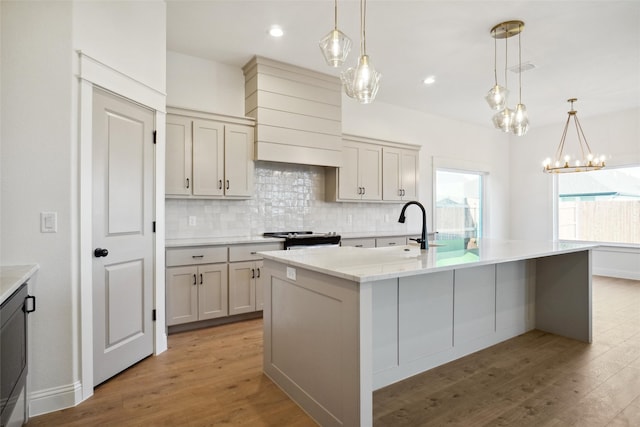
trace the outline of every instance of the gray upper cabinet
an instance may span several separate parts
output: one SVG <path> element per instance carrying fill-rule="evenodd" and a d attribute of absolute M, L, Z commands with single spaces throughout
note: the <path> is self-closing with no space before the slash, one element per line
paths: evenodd
<path fill-rule="evenodd" d="M 325 176 L 326 201 L 385 201 L 396 202 L 418 198 L 419 162 L 419 146 L 344 134 L 342 146 L 342 166 L 334 169 L 327 169 Z"/>
<path fill-rule="evenodd" d="M 173 109 L 168 109 L 177 112 L 166 116 L 166 161 L 165 192 L 167 197 L 222 198 L 250 198 L 253 191 L 254 164 L 253 159 L 254 130 L 251 119 L 222 117 L 208 113 L 184 112 Z"/>

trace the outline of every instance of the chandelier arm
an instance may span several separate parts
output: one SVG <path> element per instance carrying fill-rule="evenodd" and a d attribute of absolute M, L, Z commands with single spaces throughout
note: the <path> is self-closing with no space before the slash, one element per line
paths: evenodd
<path fill-rule="evenodd" d="M 581 142 L 581 148 L 582 146 L 582 141 L 584 141 L 584 145 L 585 145 L 588 151 L 588 154 L 593 154 L 585 136 L 580 123 L 576 114 L 575 118 L 576 126 L 577 128 L 579 141 Z M 583 155 L 584 157 L 584 152 Z"/>
<path fill-rule="evenodd" d="M 562 135 L 560 144 L 559 145 L 556 154 L 556 160 L 559 161 L 562 159 L 562 155 L 564 148 L 565 141 L 570 119 L 570 114 L 567 118 Z"/>
<path fill-rule="evenodd" d="M 584 136 L 581 136 L 579 123 L 576 115 L 575 114 L 573 115 L 574 119 L 574 127 L 575 125 L 578 141 L 578 142 L 582 159 L 586 158 L 584 150 L 583 137 Z"/>

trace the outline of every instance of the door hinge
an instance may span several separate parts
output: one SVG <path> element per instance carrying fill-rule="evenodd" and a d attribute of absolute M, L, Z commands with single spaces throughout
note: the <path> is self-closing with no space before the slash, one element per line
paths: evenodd
<path fill-rule="evenodd" d="M 155 129 L 153 132 L 153 144 L 156 144 L 157 142 L 157 132 Z"/>
<path fill-rule="evenodd" d="M 156 321 L 156 309 L 153 309 L 152 312 L 152 321 Z"/>
<path fill-rule="evenodd" d="M 156 231 L 156 221 L 153 221 L 152 226 L 152 232 L 155 233 Z"/>

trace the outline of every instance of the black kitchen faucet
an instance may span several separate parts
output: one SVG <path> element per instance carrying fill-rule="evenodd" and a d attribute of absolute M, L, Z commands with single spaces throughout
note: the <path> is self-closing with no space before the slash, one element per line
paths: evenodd
<path fill-rule="evenodd" d="M 414 201 L 409 201 L 402 208 L 398 222 L 403 223 L 405 222 L 405 212 L 406 208 L 410 205 L 417 205 L 421 209 L 422 213 L 422 227 L 421 238 L 415 239 L 409 239 L 415 241 L 420 244 L 420 249 L 428 249 L 427 233 L 426 224 L 426 212 L 424 206 L 420 202 Z"/>

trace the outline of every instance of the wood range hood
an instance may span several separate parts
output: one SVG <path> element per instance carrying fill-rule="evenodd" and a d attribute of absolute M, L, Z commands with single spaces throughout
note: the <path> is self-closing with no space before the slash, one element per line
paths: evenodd
<path fill-rule="evenodd" d="M 338 167 L 342 166 L 341 88 L 340 79 L 336 77 L 255 55 L 243 68 L 245 79 L 245 115 L 255 119 L 255 160 Z"/>

